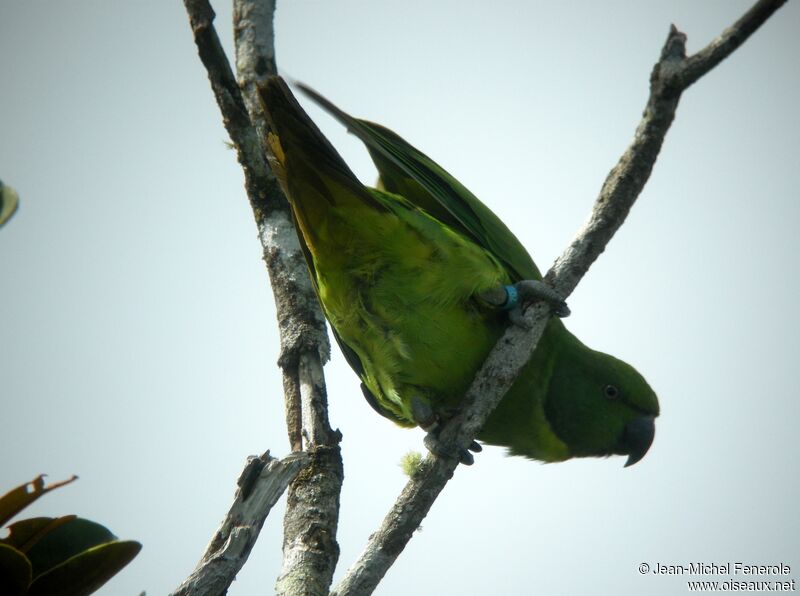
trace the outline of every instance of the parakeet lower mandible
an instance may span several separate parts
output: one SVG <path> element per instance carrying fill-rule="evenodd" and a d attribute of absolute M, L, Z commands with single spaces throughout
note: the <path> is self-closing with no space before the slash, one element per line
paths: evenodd
<path fill-rule="evenodd" d="M 507 302 L 513 302 L 518 288 L 550 300 L 561 315 L 567 308 L 543 286 L 540 274 L 526 250 L 502 222 L 469 191 L 434 162 L 385 127 L 351 117 L 308 88 L 301 89 L 365 143 L 380 174 L 379 189 L 364 187 L 305 113 L 280 77 L 270 78 L 259 90 L 271 131 L 268 137 L 273 168 L 288 198 L 316 292 L 336 338 L 351 367 L 361 377 L 364 394 L 375 410 L 399 424 L 429 429 L 452 414 L 481 364 L 508 324 Z M 586 456 L 628 455 L 626 466 L 641 460 L 651 445 L 659 405 L 654 391 L 633 367 L 609 355 L 589 349 L 570 333 L 558 318 L 551 318 L 538 346 L 516 383 L 491 415 L 478 438 L 485 443 L 509 447 L 510 453 L 548 462 Z"/>

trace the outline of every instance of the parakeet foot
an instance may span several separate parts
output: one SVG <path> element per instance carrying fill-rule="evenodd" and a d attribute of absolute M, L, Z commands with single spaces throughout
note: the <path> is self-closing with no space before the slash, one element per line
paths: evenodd
<path fill-rule="evenodd" d="M 551 305 L 553 314 L 561 318 L 569 316 L 570 310 L 565 301 L 557 292 L 540 280 L 523 280 L 511 285 L 501 286 L 487 290 L 479 294 L 480 298 L 492 305 L 509 311 L 509 316 L 513 323 L 527 328 L 522 315 L 524 303 L 536 300 L 543 300 Z"/>
<path fill-rule="evenodd" d="M 471 466 L 474 462 L 474 458 L 471 452 L 477 453 L 482 451 L 482 446 L 473 440 L 467 449 L 447 447 L 441 442 L 438 435 L 443 423 L 430 406 L 428 402 L 417 396 L 412 396 L 411 401 L 411 411 L 413 419 L 423 430 L 427 431 L 424 441 L 426 448 L 432 453 L 441 457 L 457 457 L 460 463 Z"/>
<path fill-rule="evenodd" d="M 477 453 L 482 451 L 482 446 L 475 441 L 472 442 L 467 449 L 448 447 L 443 444 L 440 440 L 437 432 L 431 431 L 424 437 L 424 443 L 427 449 L 432 453 L 440 457 L 457 457 L 460 463 L 471 466 L 474 462 L 474 457 L 472 453 Z"/>
<path fill-rule="evenodd" d="M 419 427 L 426 431 L 431 432 L 439 427 L 439 420 L 427 401 L 415 395 L 410 399 L 411 410 L 411 414 L 414 421 Z"/>

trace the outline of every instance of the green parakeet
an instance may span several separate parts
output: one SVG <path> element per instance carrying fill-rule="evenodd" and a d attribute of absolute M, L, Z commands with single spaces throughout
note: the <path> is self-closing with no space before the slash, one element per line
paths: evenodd
<path fill-rule="evenodd" d="M 426 411 L 440 420 L 452 415 L 481 364 L 508 324 L 508 313 L 485 297 L 500 289 L 527 280 L 541 280 L 540 272 L 523 246 L 498 217 L 447 172 L 394 133 L 377 124 L 351 117 L 308 88 L 301 89 L 340 121 L 366 145 L 380 174 L 379 189 L 363 186 L 297 102 L 282 78 L 272 77 L 259 90 L 271 131 L 268 136 L 272 165 L 290 204 L 313 284 L 334 335 L 351 367 L 359 375 L 366 398 L 378 412 L 404 426 L 422 426 Z M 654 419 L 660 411 L 656 395 L 642 376 L 629 364 L 585 346 L 556 318 L 551 318 L 538 346 L 519 378 L 489 419 L 477 438 L 485 443 L 509 447 L 510 453 L 548 462 L 586 456 L 628 455 L 627 466 L 643 458 L 654 437 Z"/>

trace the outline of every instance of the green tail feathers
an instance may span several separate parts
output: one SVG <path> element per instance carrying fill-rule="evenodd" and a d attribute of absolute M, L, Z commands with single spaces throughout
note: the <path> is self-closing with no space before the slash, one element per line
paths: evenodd
<path fill-rule="evenodd" d="M 313 90 L 300 85 L 302 91 L 342 123 L 366 145 L 380 174 L 382 189 L 364 187 L 304 111 L 282 79 L 273 76 L 259 90 L 270 129 L 267 139 L 275 172 L 289 200 L 314 286 L 332 330 L 350 365 L 361 378 L 368 402 L 379 412 L 403 426 L 419 425 L 419 404 L 442 420 L 454 413 L 474 375 L 508 324 L 506 314 L 481 300 L 481 292 L 526 279 L 542 279 L 538 269 L 521 243 L 494 213 L 435 162 L 385 127 L 349 116 Z M 507 446 L 511 453 L 545 461 L 559 461 L 578 456 L 628 455 L 629 464 L 641 459 L 652 441 L 659 401 L 643 377 L 627 363 L 584 346 L 558 319 L 552 319 L 525 370 L 488 421 L 479 438 L 487 443 Z"/>

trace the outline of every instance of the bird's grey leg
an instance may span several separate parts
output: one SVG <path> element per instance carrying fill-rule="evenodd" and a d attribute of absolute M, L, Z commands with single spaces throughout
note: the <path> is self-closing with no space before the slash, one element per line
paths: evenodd
<path fill-rule="evenodd" d="M 441 457 L 457 457 L 462 464 L 471 465 L 475 462 L 471 451 L 477 453 L 482 451 L 482 446 L 473 440 L 467 449 L 459 448 L 449 448 L 442 443 L 438 436 L 442 426 L 442 421 L 434 412 L 427 401 L 414 395 L 411 399 L 411 412 L 415 422 L 427 433 L 424 440 L 425 447 L 432 453 Z"/>

